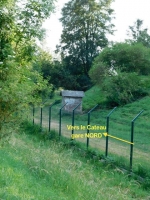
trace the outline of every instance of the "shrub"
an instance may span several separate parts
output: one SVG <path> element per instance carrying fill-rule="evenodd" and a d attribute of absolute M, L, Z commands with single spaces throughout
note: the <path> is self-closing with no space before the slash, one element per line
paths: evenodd
<path fill-rule="evenodd" d="M 105 90 L 107 100 L 110 106 L 111 105 L 113 106 L 118 105 L 124 105 L 131 102 L 136 100 L 146 95 L 147 95 L 147 93 L 142 87 L 141 80 L 139 76 L 135 73 L 128 73 L 123 72 L 117 74 L 119 75 L 107 77 L 104 81 L 102 85 L 102 89 Z"/>

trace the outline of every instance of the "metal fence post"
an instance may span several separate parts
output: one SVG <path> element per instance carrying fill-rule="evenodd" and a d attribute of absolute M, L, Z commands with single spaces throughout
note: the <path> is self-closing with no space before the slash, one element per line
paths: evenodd
<path fill-rule="evenodd" d="M 60 109 L 59 116 L 59 138 L 61 135 L 61 112 L 62 110 L 68 102 L 67 103 L 63 105 Z"/>
<path fill-rule="evenodd" d="M 109 118 L 110 116 L 117 107 L 114 107 L 112 111 L 111 109 L 111 111 L 107 116 L 107 122 L 106 129 L 107 135 L 109 131 Z M 106 137 L 106 148 L 105 155 L 107 158 L 108 152 L 108 135 Z"/>
<path fill-rule="evenodd" d="M 50 104 L 49 111 L 49 133 L 51 129 L 51 110 L 52 106 L 57 102 L 54 102 L 51 106 Z"/>
<path fill-rule="evenodd" d="M 73 109 L 72 114 L 72 136 L 74 133 L 74 113 L 77 108 L 81 103 L 80 103 Z"/>
<path fill-rule="evenodd" d="M 43 103 L 42 101 L 41 108 L 40 121 L 40 125 L 42 131 L 42 127 L 43 117 L 43 107 L 44 103 L 48 100 L 46 99 Z"/>
<path fill-rule="evenodd" d="M 88 121 L 87 126 L 90 125 L 90 114 L 98 105 L 98 104 L 92 108 L 88 113 Z M 89 145 L 89 137 L 88 137 L 87 138 L 87 149 Z M 87 137 L 88 135 L 89 133 L 89 129 L 87 129 Z"/>
<path fill-rule="evenodd" d="M 137 118 L 141 115 L 144 110 L 142 110 L 131 122 L 131 139 L 130 152 L 130 170 L 132 170 L 133 156 L 133 149 L 134 135 L 134 123 Z"/>

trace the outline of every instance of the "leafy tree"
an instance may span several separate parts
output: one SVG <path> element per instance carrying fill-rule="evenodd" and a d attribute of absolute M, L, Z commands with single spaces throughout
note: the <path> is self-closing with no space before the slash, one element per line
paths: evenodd
<path fill-rule="evenodd" d="M 42 33 L 41 27 L 43 20 L 49 16 L 53 9 L 53 0 L 50 1 L 48 0 L 43 1 L 31 0 L 25 2 L 14 0 L 1 0 L 0 5 L 0 66 L 0 130 L 6 122 L 10 122 L 16 118 L 16 113 L 20 114 L 22 109 L 27 108 L 28 104 L 32 102 L 37 102 L 41 101 L 39 95 L 39 91 L 41 91 L 47 87 L 47 82 L 43 80 L 42 76 L 37 72 L 33 71 L 31 61 L 36 60 L 36 39 L 41 39 Z"/>
<path fill-rule="evenodd" d="M 113 106 L 124 105 L 128 103 L 132 102 L 146 95 L 147 95 L 147 93 L 143 86 L 143 80 L 139 77 L 137 73 L 131 72 L 133 73 L 119 72 L 118 73 L 118 74 L 114 76 L 106 77 L 108 78 L 104 79 L 102 86 L 102 90 L 106 92 L 105 93 L 107 100 L 108 105 L 112 107 Z"/>
<path fill-rule="evenodd" d="M 141 43 L 145 46 L 149 48 L 150 48 L 150 36 L 148 32 L 148 29 L 147 28 L 143 28 L 143 20 L 137 19 L 137 20 L 134 24 L 133 26 L 129 26 L 128 35 L 132 38 L 126 41 L 129 41 L 131 43 Z"/>
<path fill-rule="evenodd" d="M 62 18 L 59 20 L 62 22 L 63 30 L 61 37 L 60 46 L 57 46 L 57 52 L 61 52 L 61 56 L 63 63 L 65 67 L 65 71 L 68 71 L 68 73 L 75 77 L 76 81 L 74 88 L 86 90 L 89 86 L 90 83 L 88 73 L 91 67 L 93 59 L 97 56 L 101 49 L 105 47 L 108 43 L 108 40 L 106 36 L 107 33 L 112 33 L 113 26 L 111 23 L 111 16 L 113 11 L 110 7 L 112 0 L 98 0 L 100 1 L 92 0 L 74 0 L 67 2 L 62 10 Z M 67 85 L 64 86 L 67 88 Z"/>
<path fill-rule="evenodd" d="M 118 43 L 110 47 L 105 48 L 95 59 L 92 67 L 89 73 L 91 78 L 94 83 L 99 85 L 105 92 L 106 90 L 106 95 L 108 102 L 112 105 L 123 105 L 130 102 L 142 97 L 142 96 L 147 95 L 149 84 L 150 81 L 146 78 L 150 73 L 150 49 L 142 45 L 137 43 L 133 45 L 126 43 Z"/>
<path fill-rule="evenodd" d="M 112 71 L 115 72 L 115 70 L 119 70 L 122 72 L 136 72 L 140 75 L 148 75 L 150 72 L 150 49 L 149 49 L 141 44 L 137 43 L 134 45 L 126 43 L 117 43 L 111 47 L 108 47 L 103 50 L 95 60 L 92 67 L 90 74 L 94 73 L 97 74 L 96 70 L 101 71 L 103 72 L 96 75 L 100 74 L 98 75 L 102 76 L 106 73 L 109 76 Z"/>

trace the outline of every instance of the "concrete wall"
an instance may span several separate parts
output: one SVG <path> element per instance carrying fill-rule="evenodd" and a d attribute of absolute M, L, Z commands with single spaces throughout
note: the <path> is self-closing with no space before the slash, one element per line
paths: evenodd
<path fill-rule="evenodd" d="M 74 97 L 76 98 L 72 97 L 63 97 L 62 101 L 62 105 L 66 104 L 66 105 L 63 110 L 66 112 L 71 113 L 76 106 L 80 103 L 81 103 L 77 108 L 75 111 L 81 113 L 82 111 L 82 98 L 80 98 Z"/>
<path fill-rule="evenodd" d="M 68 113 L 72 113 L 73 109 L 80 103 L 81 103 L 77 108 L 75 111 L 75 112 L 82 113 L 82 99 L 84 95 L 84 92 L 80 91 L 73 91 L 65 90 L 61 92 L 62 98 L 62 107 L 65 103 L 66 104 L 64 108 L 63 107 L 63 111 L 67 112 Z"/>

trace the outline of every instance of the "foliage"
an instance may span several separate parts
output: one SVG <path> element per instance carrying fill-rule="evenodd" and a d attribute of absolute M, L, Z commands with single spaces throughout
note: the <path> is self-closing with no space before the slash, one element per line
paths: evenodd
<path fill-rule="evenodd" d="M 81 1 L 83 0 L 76 0 L 67 2 L 62 10 L 62 17 L 60 20 L 62 23 L 63 28 L 63 32 L 61 36 L 61 45 L 57 47 L 57 52 L 60 52 L 63 64 L 65 67 L 65 71 L 75 77 L 74 88 L 86 90 L 91 85 L 90 80 L 88 74 L 89 70 L 90 70 L 93 59 L 97 56 L 101 49 L 105 47 L 109 43 L 106 37 L 106 33 L 113 33 L 112 29 L 113 25 L 111 23 L 111 16 L 114 11 L 110 8 L 111 0 L 105 0 L 101 1 L 89 0 Z M 68 86 L 66 83 L 65 86 L 68 90 Z"/>
<path fill-rule="evenodd" d="M 131 102 L 136 100 L 148 94 L 143 90 L 143 89 L 140 77 L 136 74 L 138 73 L 129 73 L 123 72 L 121 73 L 117 72 L 119 73 L 115 76 L 111 76 L 105 79 L 102 86 L 102 90 L 106 92 L 106 96 L 108 104 L 111 106 L 124 105 Z"/>
<path fill-rule="evenodd" d="M 52 87 L 51 96 L 53 96 L 55 90 L 59 88 L 59 87 L 66 86 L 64 85 L 68 86 L 68 89 L 74 88 L 73 87 L 75 81 L 75 77 L 69 73 L 69 71 L 64 69 L 66 68 L 64 66 L 60 61 L 56 60 L 52 60 L 52 59 L 51 55 L 47 52 L 40 50 L 38 53 L 38 58 L 34 64 L 33 62 L 33 68 L 37 71 L 41 73 L 42 73 L 44 79 L 48 81 L 49 85 Z"/>
<path fill-rule="evenodd" d="M 101 85 L 106 77 L 112 74 L 109 73 L 109 66 L 104 63 L 100 61 L 99 62 L 99 58 L 98 56 L 95 60 L 93 65 L 90 71 L 89 70 L 89 75 L 91 78 L 93 83 L 99 85 Z"/>
<path fill-rule="evenodd" d="M 146 47 L 150 48 L 150 36 L 148 32 L 148 29 L 147 28 L 143 28 L 143 20 L 137 19 L 137 20 L 134 24 L 133 26 L 129 26 L 128 36 L 132 37 L 130 38 L 132 39 L 126 40 L 133 44 L 136 43 L 141 43 Z"/>
<path fill-rule="evenodd" d="M 144 78 L 150 74 L 150 50 L 146 47 L 139 43 L 133 45 L 126 43 L 118 43 L 110 47 L 105 48 L 95 60 L 89 74 L 93 82 L 101 87 L 103 91 L 106 91 L 108 102 L 113 105 L 122 105 L 130 102 L 142 97 L 148 93 L 144 90 L 149 87 L 149 80 Z"/>
<path fill-rule="evenodd" d="M 39 93 L 43 98 L 44 99 L 51 98 L 53 95 L 55 87 L 51 78 L 52 76 L 53 78 L 52 72 L 51 74 L 53 63 L 52 57 L 50 53 L 41 49 L 42 48 L 38 48 L 36 52 L 36 61 L 35 59 L 32 63 L 33 70 L 42 74 L 43 79 L 47 82 L 49 87 L 48 87 L 42 91 L 39 92 Z"/>
<path fill-rule="evenodd" d="M 19 113 L 23 108 L 28 106 L 29 103 L 37 102 L 41 101 L 38 93 L 47 87 L 47 82 L 43 80 L 42 76 L 37 72 L 33 71 L 31 65 L 31 61 L 36 60 L 36 56 L 35 52 L 37 48 L 36 39 L 41 39 L 43 35 L 43 30 L 41 29 L 41 25 L 44 19 L 45 19 L 49 16 L 53 9 L 53 1 L 47 1 L 47 0 L 43 2 L 32 0 L 25 2 L 18 1 L 12 0 L 6 0 L 0 2 L 0 24 L 1 28 L 0 33 L 0 92 L 0 130 L 6 122 L 9 122 L 17 116 L 16 113 Z"/>
<path fill-rule="evenodd" d="M 110 47 L 106 47 L 99 55 L 95 60 L 93 64 L 93 68 L 100 68 L 99 70 L 103 71 L 99 74 L 103 75 L 109 71 L 109 75 L 114 70 L 119 70 L 122 72 L 135 72 L 142 75 L 148 75 L 150 72 L 150 49 L 147 48 L 142 45 L 143 44 L 138 43 L 134 45 L 133 45 L 126 43 L 117 43 Z"/>

